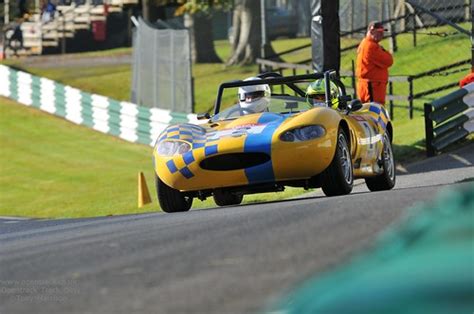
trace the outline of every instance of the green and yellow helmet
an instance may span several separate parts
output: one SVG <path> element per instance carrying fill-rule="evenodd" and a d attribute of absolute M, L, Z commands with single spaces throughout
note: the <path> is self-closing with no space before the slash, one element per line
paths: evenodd
<path fill-rule="evenodd" d="M 325 102 L 325 83 L 324 79 L 319 79 L 309 84 L 306 90 L 306 96 L 307 100 L 311 105 L 324 104 Z M 331 100 L 331 107 L 335 109 L 338 107 L 339 103 L 338 97 L 339 95 L 338 88 L 334 82 L 330 81 L 330 93 L 329 93 Z"/>

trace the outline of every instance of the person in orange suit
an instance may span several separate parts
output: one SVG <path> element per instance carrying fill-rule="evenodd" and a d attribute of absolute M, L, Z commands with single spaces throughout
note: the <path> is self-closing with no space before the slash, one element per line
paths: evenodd
<path fill-rule="evenodd" d="M 393 63 L 393 58 L 391 54 L 382 47 L 379 43 L 383 38 L 385 30 L 382 23 L 378 22 L 369 23 L 367 34 L 359 45 L 357 52 L 357 65 L 356 69 L 357 85 L 357 95 L 363 103 L 370 102 L 376 102 L 381 104 L 385 104 L 386 91 L 386 87 L 388 80 L 388 69 Z"/>
<path fill-rule="evenodd" d="M 474 82 L 474 67 L 472 68 L 471 69 L 471 73 L 468 74 L 459 81 L 459 85 L 461 88 L 470 83 Z"/>

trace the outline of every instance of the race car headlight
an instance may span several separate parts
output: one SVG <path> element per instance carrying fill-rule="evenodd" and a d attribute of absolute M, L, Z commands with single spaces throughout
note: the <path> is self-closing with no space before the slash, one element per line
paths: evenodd
<path fill-rule="evenodd" d="M 158 154 L 162 155 L 163 156 L 172 156 L 178 154 L 183 154 L 187 152 L 191 149 L 191 145 L 188 143 L 181 141 L 163 141 L 158 144 L 157 149 Z"/>
<path fill-rule="evenodd" d="M 317 125 L 310 125 L 312 126 L 307 126 L 290 130 L 283 133 L 280 137 L 281 140 L 287 142 L 297 142 L 310 140 L 314 139 L 319 138 L 325 135 L 325 130 L 323 126 Z"/>

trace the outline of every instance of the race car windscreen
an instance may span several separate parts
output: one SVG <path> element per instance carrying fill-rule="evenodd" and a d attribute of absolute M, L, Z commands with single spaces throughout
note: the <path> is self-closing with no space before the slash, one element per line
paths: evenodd
<path fill-rule="evenodd" d="M 248 87 L 244 89 L 240 88 L 224 88 L 220 108 L 220 112 L 212 117 L 211 122 L 233 119 L 243 116 L 257 113 L 270 112 L 281 114 L 294 114 L 308 110 L 318 104 L 311 99 L 297 95 L 287 87 L 280 85 L 271 86 L 267 89 L 257 85 Z M 325 105 L 322 101 L 321 105 Z M 306 86 L 304 83 L 302 87 Z"/>

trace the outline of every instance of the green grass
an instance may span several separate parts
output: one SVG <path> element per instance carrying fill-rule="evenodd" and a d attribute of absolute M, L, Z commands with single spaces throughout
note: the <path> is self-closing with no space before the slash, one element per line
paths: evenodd
<path fill-rule="evenodd" d="M 85 217 L 127 214 L 160 210 L 155 193 L 151 158 L 152 148 L 144 145 L 134 144 L 94 131 L 32 108 L 21 105 L 0 97 L 0 216 L 52 217 L 56 218 Z M 137 209 L 137 173 L 143 171 L 154 203 L 141 209 Z M 286 198 L 300 194 L 302 190 L 293 188 L 281 193 L 245 196 L 244 202 L 268 201 Z M 213 207 L 215 205 L 211 198 L 203 202 L 196 200 L 193 208 Z"/>

